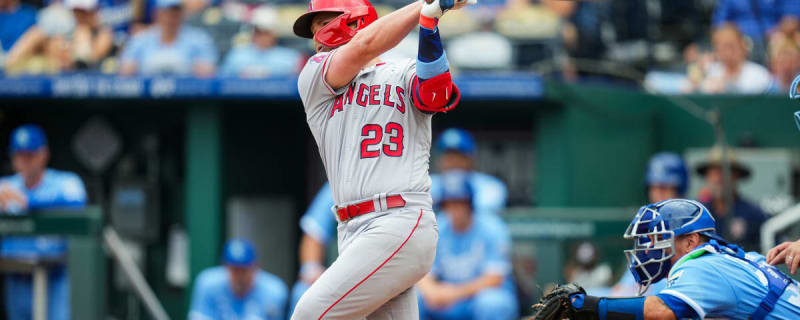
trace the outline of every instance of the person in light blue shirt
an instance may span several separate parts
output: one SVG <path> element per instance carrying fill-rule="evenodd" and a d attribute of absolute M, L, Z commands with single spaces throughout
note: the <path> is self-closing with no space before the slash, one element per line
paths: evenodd
<path fill-rule="evenodd" d="M 439 238 L 434 264 L 430 273 L 418 283 L 421 319 L 433 319 L 442 320 L 449 319 L 504 320 L 517 319 L 518 306 L 511 271 L 511 237 L 507 227 L 501 219 L 495 214 L 473 211 L 473 191 L 467 173 L 452 171 L 441 174 L 442 199 L 440 204 L 441 210 L 437 218 L 439 225 Z"/>
<path fill-rule="evenodd" d="M 302 217 L 300 221 L 300 226 L 303 232 L 299 253 L 301 265 L 298 280 L 292 288 L 291 309 L 297 303 L 302 295 L 324 271 L 325 247 L 331 239 L 335 239 L 337 223 L 331 209 L 334 205 L 329 183 L 325 183 L 314 198 L 312 203 Z M 466 172 L 471 185 L 475 192 L 473 202 L 476 211 L 491 214 L 497 214 L 505 208 L 507 195 L 507 190 L 502 181 L 490 175 L 474 171 L 474 159 L 476 148 L 475 142 L 471 134 L 462 129 L 452 128 L 444 131 L 437 140 L 436 147 L 441 154 L 438 165 L 442 173 L 450 170 Z M 435 207 L 440 200 L 441 196 L 440 177 L 437 173 L 431 176 L 432 181 L 431 192 Z"/>
<path fill-rule="evenodd" d="M 253 11 L 250 22 L 252 29 L 252 41 L 248 44 L 233 48 L 226 57 L 220 70 L 220 74 L 226 76 L 235 76 L 247 78 L 257 78 L 273 76 L 296 75 L 303 62 L 301 54 L 296 50 L 276 45 L 275 30 L 277 26 L 278 16 L 274 9 L 266 5 L 262 5 Z"/>
<path fill-rule="evenodd" d="M 667 286 L 655 295 L 645 297 L 613 298 L 590 296 L 581 288 L 573 284 L 558 288 L 570 298 L 565 301 L 543 301 L 548 305 L 538 310 L 546 310 L 551 306 L 566 314 L 581 315 L 577 319 L 755 319 L 800 319 L 800 284 L 767 262 L 763 256 L 755 252 L 746 252 L 740 247 L 727 241 L 717 234 L 714 218 L 706 207 L 696 201 L 681 199 L 671 199 L 641 207 L 623 236 L 633 241 L 633 248 L 624 251 L 630 263 L 630 270 L 638 283 L 642 285 L 641 295 L 651 284 L 663 279 Z"/>
<path fill-rule="evenodd" d="M 193 75 L 199 77 L 209 77 L 214 75 L 218 54 L 210 37 L 204 30 L 183 24 L 183 11 L 181 0 L 157 0 L 156 22 L 154 26 L 134 36 L 123 50 L 120 59 L 120 74 L 125 75 L 161 75 L 165 74 L 178 75 Z"/>
<path fill-rule="evenodd" d="M 83 208 L 87 202 L 86 192 L 81 178 L 74 173 L 48 169 L 49 150 L 44 132 L 39 126 L 29 124 L 18 127 L 12 132 L 9 148 L 15 175 L 0 178 L 0 210 L 3 214 L 20 215 L 28 214 L 30 210 L 54 208 Z M 3 237 L 0 247 L 0 255 L 5 259 L 18 259 L 30 261 L 51 260 L 55 265 L 49 268 L 48 287 L 48 319 L 69 319 L 69 281 L 63 261 L 67 248 L 66 240 L 61 237 L 41 236 L 37 237 L 23 236 Z M 13 274 L 6 277 L 6 296 L 7 316 L 11 320 L 32 318 L 32 277 L 26 274 Z"/>
<path fill-rule="evenodd" d="M 285 283 L 279 278 L 258 268 L 253 246 L 249 241 L 242 239 L 232 239 L 225 245 L 223 257 L 224 266 L 212 267 L 201 272 L 195 281 L 189 315 L 189 320 L 285 320 L 286 305 L 288 292 Z"/>

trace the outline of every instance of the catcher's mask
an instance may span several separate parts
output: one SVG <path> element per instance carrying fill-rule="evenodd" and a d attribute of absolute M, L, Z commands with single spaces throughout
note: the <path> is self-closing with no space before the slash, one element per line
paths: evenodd
<path fill-rule="evenodd" d="M 721 239 L 715 232 L 715 222 L 709 211 L 701 204 L 695 201 L 682 199 L 672 199 L 641 207 L 624 234 L 624 238 L 634 240 L 634 248 L 624 251 L 629 263 L 629 268 L 640 287 L 638 295 L 642 295 L 648 289 L 651 284 L 659 281 L 667 276 L 672 266 L 671 260 L 675 255 L 675 237 L 686 234 L 697 233 L 716 239 Z"/>
<path fill-rule="evenodd" d="M 793 81 L 790 86 L 789 91 L 789 95 L 790 99 L 796 99 L 800 100 L 800 74 L 798 74 Z M 796 111 L 794 114 L 796 123 L 798 127 L 799 131 L 800 129 L 800 111 Z"/>
<path fill-rule="evenodd" d="M 309 10 L 295 21 L 293 28 L 294 33 L 299 36 L 305 38 L 311 38 L 328 47 L 333 48 L 340 46 L 350 41 L 357 32 L 378 19 L 377 12 L 368 0 L 312 0 L 309 4 Z M 322 12 L 329 12 L 340 13 L 340 15 L 321 28 L 315 33 L 311 33 L 311 26 L 314 16 Z M 356 28 L 352 29 L 349 25 L 355 23 Z"/>

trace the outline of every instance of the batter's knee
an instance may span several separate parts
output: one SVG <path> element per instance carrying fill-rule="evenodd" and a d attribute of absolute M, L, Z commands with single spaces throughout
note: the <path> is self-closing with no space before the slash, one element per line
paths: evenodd
<path fill-rule="evenodd" d="M 495 288 L 483 290 L 474 296 L 474 319 L 479 320 L 507 320 L 516 319 L 518 311 L 516 296 L 509 290 Z"/>

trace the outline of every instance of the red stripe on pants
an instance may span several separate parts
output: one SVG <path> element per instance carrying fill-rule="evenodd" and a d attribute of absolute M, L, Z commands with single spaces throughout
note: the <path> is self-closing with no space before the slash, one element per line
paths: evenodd
<path fill-rule="evenodd" d="M 418 226 L 420 221 L 423 214 L 423 210 L 421 210 L 417 221 L 414 227 L 409 235 L 397 249 L 382 263 L 374 270 L 363 279 L 360 281 L 353 287 L 349 290 L 341 297 L 330 306 L 322 313 L 318 319 L 321 320 L 324 316 L 328 312 L 337 304 L 364 282 L 368 279 L 380 269 L 394 257 L 396 253 L 400 251 L 414 233 Z"/>

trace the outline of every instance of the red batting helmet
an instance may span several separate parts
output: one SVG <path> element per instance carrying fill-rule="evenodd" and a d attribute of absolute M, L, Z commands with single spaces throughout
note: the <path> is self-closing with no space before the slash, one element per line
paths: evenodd
<path fill-rule="evenodd" d="M 313 38 L 324 45 L 333 48 L 340 46 L 350 41 L 357 31 L 362 29 L 371 23 L 377 20 L 378 16 L 376 11 L 368 0 L 311 0 L 309 4 L 309 8 L 308 12 L 300 16 L 294 23 L 293 30 L 296 35 L 306 38 Z M 342 13 L 338 17 L 330 21 L 327 25 L 320 29 L 314 35 L 311 31 L 311 26 L 313 18 L 316 14 L 321 12 L 329 12 Z M 352 23 L 356 23 L 356 29 L 354 30 L 347 26 Z"/>

